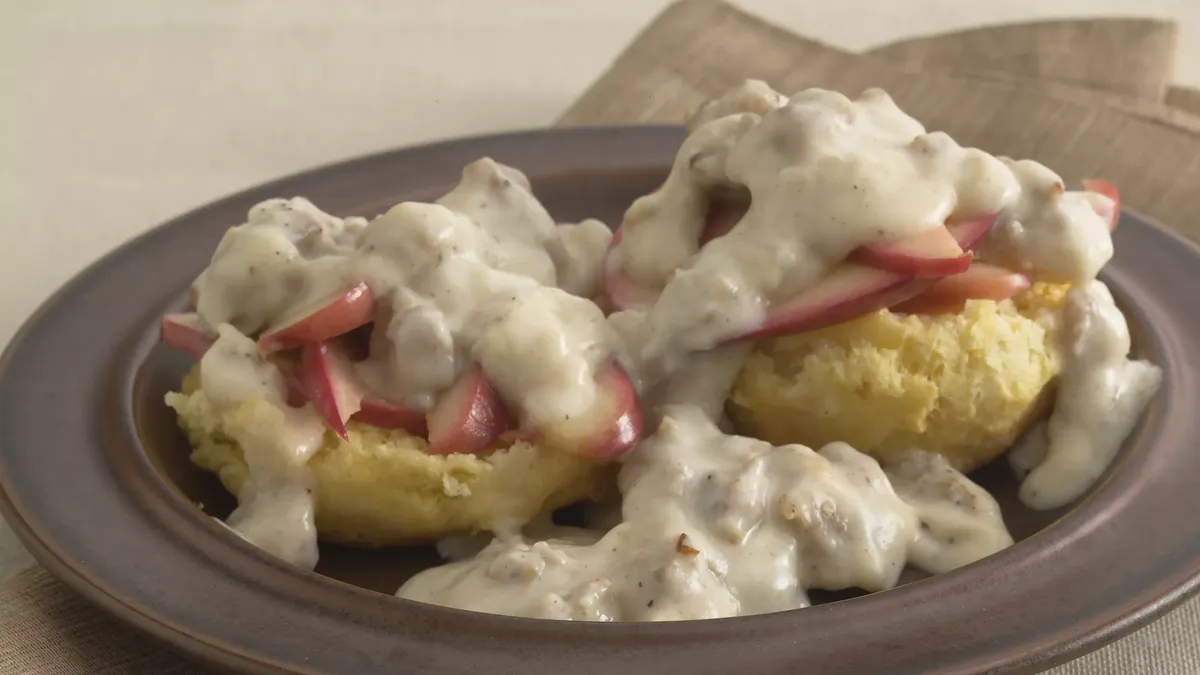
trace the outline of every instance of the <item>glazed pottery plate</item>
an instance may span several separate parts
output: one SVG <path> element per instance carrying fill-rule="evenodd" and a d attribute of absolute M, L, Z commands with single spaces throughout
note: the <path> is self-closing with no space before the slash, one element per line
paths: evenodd
<path fill-rule="evenodd" d="M 304 196 L 332 214 L 374 216 L 402 200 L 431 200 L 453 187 L 464 164 L 484 155 L 525 170 L 546 207 L 561 222 L 596 216 L 613 225 L 633 199 L 659 185 L 684 134 L 679 127 L 644 126 L 536 131 L 448 142 L 380 154 L 296 175 L 211 204 L 153 230 L 91 266 L 48 301 L 13 340 L 0 365 L 0 508 L 24 543 L 49 570 L 112 614 L 203 660 L 241 672 L 380 675 L 400 672 L 641 675 L 811 672 L 826 675 L 952 675 L 1039 671 L 1124 635 L 1195 593 L 1200 575 L 1200 376 L 1195 355 L 1200 354 L 1200 250 L 1161 227 L 1125 212 L 1115 235 L 1117 255 L 1103 274 L 1129 318 L 1137 352 L 1165 368 L 1165 384 L 1104 479 L 1072 508 L 1044 514 L 1024 509 L 1014 498 L 1016 482 L 1001 463 L 974 474 L 1000 501 L 1017 545 L 973 565 L 874 595 L 826 594 L 814 608 L 745 618 L 656 624 L 595 624 L 528 620 L 464 612 L 400 600 L 390 595 L 406 577 L 437 560 L 430 548 L 370 551 L 324 546 L 316 574 L 290 568 L 244 543 L 209 516 L 225 516 L 233 503 L 214 478 L 189 464 L 187 443 L 161 399 L 191 365 L 188 358 L 156 344 L 159 316 L 183 308 L 188 287 L 227 228 L 243 222 L 250 206 L 266 198 Z"/>

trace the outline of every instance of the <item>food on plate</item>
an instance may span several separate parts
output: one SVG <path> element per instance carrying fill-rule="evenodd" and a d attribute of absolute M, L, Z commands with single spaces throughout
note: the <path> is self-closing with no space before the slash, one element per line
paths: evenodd
<path fill-rule="evenodd" d="M 899 458 L 914 447 L 944 455 L 957 470 L 972 471 L 1004 453 L 1030 424 L 1043 416 L 1053 399 L 1052 382 L 1061 369 L 1060 336 L 1055 322 L 1038 320 L 1062 303 L 1063 287 L 1041 285 L 1016 301 L 970 300 L 961 311 L 931 315 L 903 314 L 882 310 L 823 329 L 766 341 L 746 360 L 727 407 L 741 432 L 775 443 L 802 442 L 815 448 L 839 440 L 884 461 Z"/>
<path fill-rule="evenodd" d="M 325 432 L 319 447 L 308 461 L 314 492 L 313 523 L 322 540 L 371 548 L 432 542 L 451 533 L 499 529 L 571 503 L 596 497 L 608 486 L 607 475 L 589 461 L 520 441 L 492 453 L 431 456 L 427 440 L 406 431 L 353 420 L 346 425 L 346 440 Z M 235 439 L 247 433 L 241 425 L 254 423 L 255 408 L 227 410 L 213 405 L 199 385 L 199 369 L 184 380 L 181 392 L 170 394 L 168 398 L 193 446 L 192 461 L 217 475 L 231 494 L 240 495 L 252 482 L 244 450 Z"/>
<path fill-rule="evenodd" d="M 396 592 L 400 597 L 476 611 L 539 618 L 600 621 L 654 621 L 729 617 L 807 607 L 811 590 L 888 590 L 907 565 L 933 575 L 970 564 L 1013 544 L 997 501 L 967 474 L 1008 452 L 1028 508 L 1053 510 L 1079 497 L 1102 475 L 1163 380 L 1158 366 L 1133 358 L 1126 320 L 1098 274 L 1111 257 L 1119 210 L 1116 187 L 1094 179 L 1075 191 L 1037 162 L 996 157 L 925 129 L 877 88 L 853 98 L 817 88 L 786 97 L 761 82 L 749 81 L 697 109 L 664 183 L 629 206 L 612 232 L 598 219 L 556 226 L 521 172 L 484 158 L 465 167 L 460 184 L 434 203 L 403 202 L 372 219 L 332 217 L 301 198 L 263 202 L 227 233 L 191 290 L 195 311 L 162 317 L 162 341 L 201 360 L 197 371 L 168 399 L 194 447 L 193 460 L 218 474 L 239 502 L 226 524 L 262 549 L 306 568 L 316 564 L 320 540 L 376 545 L 435 541 L 447 563 L 415 575 Z M 556 507 L 603 497 L 571 528 L 555 522 Z"/>
<path fill-rule="evenodd" d="M 906 562 L 934 574 L 977 560 L 1012 543 L 993 498 L 935 455 L 912 454 L 889 475 L 875 460 L 844 443 L 830 443 L 817 451 L 801 445 L 774 446 L 764 441 L 724 434 L 697 407 L 668 408 L 658 431 L 630 455 L 620 471 L 623 522 L 605 533 L 553 529 L 536 541 L 517 536 L 496 539 L 474 557 L 419 573 L 399 590 L 400 597 L 472 610 L 537 618 L 601 621 L 655 621 L 715 618 L 789 610 L 809 606 L 807 590 L 859 588 L 873 592 L 894 587 Z"/>
<path fill-rule="evenodd" d="M 600 294 L 600 268 L 612 233 L 597 220 L 557 226 L 533 195 L 524 174 L 484 158 L 465 167 L 460 184 L 435 203 L 401 203 L 373 220 L 331 217 L 303 198 L 269 200 L 252 207 L 245 223 L 228 230 L 191 289 L 196 312 L 164 316 L 160 330 L 163 342 L 201 359 L 190 391 L 168 396 L 196 449 L 195 462 L 218 473 L 240 502 L 227 524 L 260 547 L 308 568 L 316 563 L 316 538 L 375 546 L 424 542 L 459 533 L 517 527 L 546 510 L 598 494 L 609 471 L 602 463 L 629 451 L 643 435 L 640 399 L 615 356 L 615 336 L 592 297 Z"/>
<path fill-rule="evenodd" d="M 825 444 L 839 439 L 886 460 L 913 448 L 940 453 L 966 471 L 997 457 L 1037 420 L 1044 407 L 1052 407 L 1042 480 L 1032 473 L 1022 498 L 1036 509 L 1063 506 L 1100 475 L 1137 418 L 1162 377 L 1157 366 L 1129 358 L 1129 337 L 1121 313 L 1097 275 L 1114 253 L 1110 234 L 1119 221 L 1118 192 L 1105 180 L 1084 181 L 1084 190 L 1068 191 L 1061 178 L 1037 162 L 996 157 L 959 145 L 945 133 L 927 131 L 877 88 L 853 100 L 834 92 L 810 89 L 789 99 L 751 81 L 699 109 L 664 184 L 629 207 L 606 262 L 606 287 L 615 306 L 644 318 L 631 343 L 633 359 L 657 377 L 688 366 L 690 354 L 733 342 L 755 341 L 727 407 L 742 431 L 778 443 Z M 1088 378 L 1107 383 L 1105 396 L 1073 394 L 1061 384 Z M 1112 424 L 1103 443 L 1084 431 L 1100 427 Z"/>

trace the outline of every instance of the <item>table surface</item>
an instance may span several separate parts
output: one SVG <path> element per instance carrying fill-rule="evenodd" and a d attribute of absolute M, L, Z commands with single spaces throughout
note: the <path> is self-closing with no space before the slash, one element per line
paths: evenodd
<path fill-rule="evenodd" d="M 120 243 L 175 214 L 265 180 L 348 157 L 427 140 L 548 124 L 589 85 L 637 32 L 666 4 L 666 0 L 418 0 L 171 0 L 42 0 L 0 0 L 0 211 L 0 232 L 8 243 L 0 247 L 0 345 L 4 345 L 35 306 L 77 271 Z M 1176 83 L 1200 87 L 1200 2 L 1188 0 L 1010 0 L 987 2 L 940 0 L 738 0 L 742 6 L 780 24 L 839 47 L 857 50 L 898 39 L 979 25 L 1047 18 L 1145 16 L 1175 19 L 1181 26 Z M 0 522 L 0 577 L 26 559 L 10 532 Z"/>

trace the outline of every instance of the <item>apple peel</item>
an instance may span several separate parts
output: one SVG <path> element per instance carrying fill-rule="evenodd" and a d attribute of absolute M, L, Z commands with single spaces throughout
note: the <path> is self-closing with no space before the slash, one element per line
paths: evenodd
<path fill-rule="evenodd" d="M 1120 213 L 1120 201 L 1119 192 L 1115 185 L 1105 179 L 1085 179 L 1080 182 L 1086 191 L 1101 195 L 1111 201 L 1111 211 L 1093 202 L 1092 205 L 1097 214 L 1108 219 L 1110 224 L 1110 231 L 1115 231 L 1119 223 Z"/>
<path fill-rule="evenodd" d="M 726 340 L 725 344 L 757 340 L 810 331 L 844 322 L 877 310 L 887 308 L 911 298 L 928 289 L 937 280 L 917 278 L 852 263 L 843 263 L 817 284 L 794 298 L 772 306 L 765 321 L 759 327 Z"/>
<path fill-rule="evenodd" d="M 965 271 L 970 264 L 973 254 L 964 250 L 946 226 L 939 226 L 905 238 L 860 246 L 850 254 L 847 261 L 898 274 L 920 277 L 940 277 Z"/>
<path fill-rule="evenodd" d="M 656 301 L 661 291 L 644 288 L 637 284 L 628 277 L 621 268 L 620 258 L 617 247 L 621 239 L 622 229 L 618 227 L 614 234 L 610 247 L 605 256 L 602 282 L 604 295 L 615 310 L 649 309 Z"/>
<path fill-rule="evenodd" d="M 351 420 L 359 422 L 382 429 L 400 429 L 412 435 L 424 438 L 428 433 L 426 415 L 423 411 L 386 400 L 365 395 L 361 402 L 361 408 L 351 416 Z"/>
<path fill-rule="evenodd" d="M 974 263 L 966 272 L 941 279 L 923 293 L 893 307 L 894 312 L 916 314 L 944 314 L 961 312 L 968 300 L 977 299 L 1000 301 L 1010 298 L 1031 286 L 1031 280 L 1027 275 L 987 263 Z"/>
<path fill-rule="evenodd" d="M 945 227 L 964 251 L 974 251 L 990 231 L 998 218 L 999 212 L 975 218 L 947 223 Z"/>
<path fill-rule="evenodd" d="M 160 321 L 160 340 L 171 347 L 184 352 L 196 358 L 201 358 L 216 341 L 217 336 L 207 331 L 197 313 L 176 313 L 164 315 Z"/>
<path fill-rule="evenodd" d="M 509 427 L 507 410 L 481 368 L 477 365 L 462 375 L 449 389 L 442 393 L 434 407 L 426 416 L 429 440 L 427 453 L 433 455 L 460 454 L 473 454 L 490 448 Z"/>
<path fill-rule="evenodd" d="M 295 370 L 299 389 L 322 418 L 340 438 L 347 439 L 345 422 L 360 410 L 364 392 L 354 375 L 351 362 L 335 342 L 320 342 L 305 345 Z"/>
<path fill-rule="evenodd" d="M 294 316 L 279 322 L 278 326 L 267 330 L 258 340 L 258 347 L 261 353 L 266 354 L 278 351 L 297 348 L 335 338 L 371 322 L 375 312 L 375 299 L 367 283 L 359 283 L 333 297 L 311 305 Z"/>
<path fill-rule="evenodd" d="M 626 371 L 614 361 L 599 369 L 595 377 L 596 397 L 592 405 L 583 413 L 563 421 L 544 426 L 537 431 L 538 440 L 547 446 L 594 461 L 606 461 L 614 459 L 632 450 L 643 437 L 644 418 L 637 392 Z"/>

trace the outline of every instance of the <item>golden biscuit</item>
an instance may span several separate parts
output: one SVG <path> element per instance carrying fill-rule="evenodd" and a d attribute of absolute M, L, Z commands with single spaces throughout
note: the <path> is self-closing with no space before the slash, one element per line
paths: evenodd
<path fill-rule="evenodd" d="M 927 316 L 894 314 L 885 310 L 817 331 L 767 341 L 758 346 L 741 371 L 727 407 L 740 432 L 777 444 L 798 443 L 814 447 L 841 440 L 886 462 L 915 447 L 944 455 L 957 470 L 970 471 L 1001 455 L 1032 422 L 1049 408 L 1053 380 L 1061 364 L 1053 310 L 1062 302 L 1066 288 L 1039 284 L 1010 301 L 969 301 L 962 313 Z"/>
<path fill-rule="evenodd" d="M 320 540 L 366 547 L 379 547 L 430 542 L 451 534 L 486 530 L 524 522 L 537 515 L 599 494 L 611 478 L 610 470 L 583 459 L 519 442 L 509 448 L 484 455 L 457 454 L 436 456 L 425 453 L 426 441 L 398 430 L 386 430 L 351 421 L 346 441 L 327 431 L 324 446 L 308 461 L 317 483 L 316 524 Z M 192 462 L 217 474 L 228 491 L 237 494 L 249 476 L 240 448 L 224 431 L 233 411 L 217 411 L 196 386 L 196 370 L 184 380 L 183 392 L 166 395 L 193 447 Z"/>

